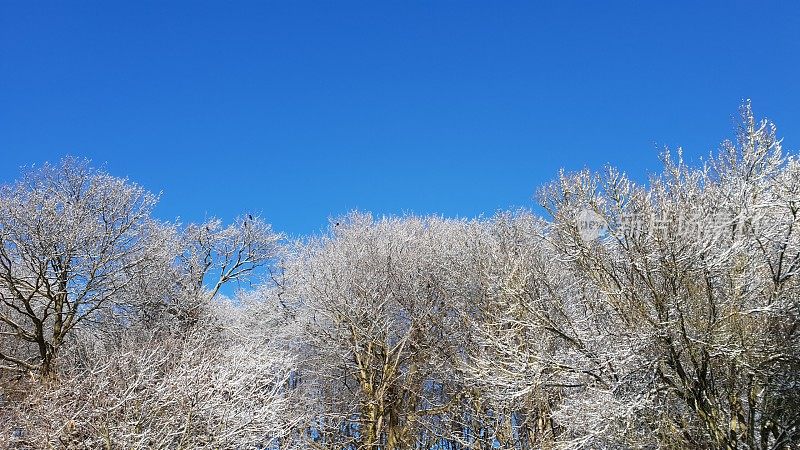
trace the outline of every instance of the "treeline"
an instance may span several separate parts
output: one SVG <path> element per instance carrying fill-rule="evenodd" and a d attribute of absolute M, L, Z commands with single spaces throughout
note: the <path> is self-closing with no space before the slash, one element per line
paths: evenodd
<path fill-rule="evenodd" d="M 251 214 L 226 226 L 217 220 L 187 225 L 157 220 L 151 215 L 158 198 L 133 183 L 92 168 L 87 161 L 68 159 L 30 171 L 0 194 L 0 445 L 17 449 L 227 448 L 410 449 L 665 448 L 780 449 L 800 447 L 800 160 L 783 152 L 773 123 L 755 120 L 747 103 L 736 136 L 700 166 L 687 165 L 680 155 L 663 154 L 664 170 L 642 186 L 615 169 L 562 175 L 538 192 L 547 219 L 526 211 L 501 212 L 489 218 L 466 220 L 411 216 L 378 218 L 356 212 L 332 221 L 328 232 L 293 243 Z M 257 287 L 226 297 L 227 284 Z"/>

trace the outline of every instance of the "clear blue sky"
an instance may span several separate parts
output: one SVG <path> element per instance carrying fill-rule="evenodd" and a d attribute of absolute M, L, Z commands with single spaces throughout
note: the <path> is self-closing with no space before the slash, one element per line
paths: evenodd
<path fill-rule="evenodd" d="M 355 208 L 381 213 L 439 213 L 449 216 L 472 216 L 510 207 L 533 206 L 532 193 L 560 169 L 598 168 L 609 161 L 640 179 L 659 168 L 657 153 L 661 147 L 682 145 L 694 157 L 707 153 L 730 134 L 740 100 L 751 97 L 756 113 L 775 119 L 789 149 L 797 150 L 800 136 L 800 3 L 722 2 L 477 2 L 455 1 L 184 2 L 140 1 L 117 2 L 0 0 L 0 182 L 16 179 L 19 167 L 71 154 L 89 157 L 115 175 L 127 176 L 154 191 L 164 191 L 159 216 L 196 221 L 213 214 L 227 220 L 246 210 L 261 213 L 279 229 L 295 235 L 319 231 L 330 217 Z"/>

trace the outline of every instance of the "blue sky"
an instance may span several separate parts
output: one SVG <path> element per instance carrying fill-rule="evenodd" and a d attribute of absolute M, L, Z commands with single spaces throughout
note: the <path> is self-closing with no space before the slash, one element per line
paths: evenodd
<path fill-rule="evenodd" d="M 447 216 L 471 216 L 511 207 L 532 207 L 535 189 L 555 176 L 558 169 L 598 168 L 610 162 L 639 179 L 659 169 L 658 150 L 682 145 L 691 158 L 706 154 L 731 133 L 740 100 L 751 97 L 756 113 L 773 118 L 791 151 L 800 143 L 800 2 L 471 2 L 467 1 L 271 2 L 117 2 L 0 0 L 0 182 L 16 179 L 20 166 L 57 160 L 65 153 L 89 157 L 115 175 L 126 176 L 163 195 L 157 214 L 166 219 L 200 220 L 212 215 L 228 220 L 247 210 L 263 214 L 277 229 L 296 235 L 320 231 L 331 217 L 355 208 L 380 213 L 438 213 Z"/>

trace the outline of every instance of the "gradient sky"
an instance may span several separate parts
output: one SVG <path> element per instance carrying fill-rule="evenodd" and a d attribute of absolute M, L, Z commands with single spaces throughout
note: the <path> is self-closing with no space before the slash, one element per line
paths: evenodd
<path fill-rule="evenodd" d="M 706 154 L 730 135 L 741 99 L 751 98 L 756 113 L 774 119 L 788 149 L 796 151 L 800 137 L 800 2 L 571 2 L 365 1 L 273 2 L 58 1 L 0 0 L 0 183 L 16 179 L 21 166 L 56 160 L 66 154 L 87 156 L 113 174 L 128 177 L 163 195 L 158 216 L 192 221 L 213 215 L 228 220 L 248 210 L 262 214 L 278 229 L 296 236 L 321 230 L 329 218 L 355 208 L 379 213 L 431 213 L 464 217 L 512 207 L 532 207 L 536 188 L 556 176 L 558 169 L 599 168 L 610 162 L 639 179 L 659 169 L 658 152 L 665 146 L 682 146 L 693 159 Z"/>

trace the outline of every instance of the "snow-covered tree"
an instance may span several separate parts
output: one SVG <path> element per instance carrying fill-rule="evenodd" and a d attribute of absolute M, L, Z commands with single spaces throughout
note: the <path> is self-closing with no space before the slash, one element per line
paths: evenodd
<path fill-rule="evenodd" d="M 289 244 L 262 219 L 246 215 L 225 227 L 219 219 L 185 226 L 157 221 L 150 217 L 156 198 L 138 186 L 71 159 L 30 172 L 19 182 L 0 189 L 0 365 L 14 376 L 0 377 L 0 446 L 15 448 L 250 448 L 388 449 L 681 448 L 762 449 L 798 448 L 800 430 L 800 159 L 784 152 L 773 123 L 757 120 L 746 103 L 737 137 L 700 165 L 687 164 L 680 151 L 663 153 L 664 170 L 641 185 L 615 169 L 563 174 L 540 191 L 546 219 L 524 210 L 467 220 L 412 216 L 374 218 L 358 211 L 332 221 L 328 232 Z M 225 284 L 260 280 L 258 289 L 240 290 L 231 301 Z"/>
<path fill-rule="evenodd" d="M 53 374 L 57 356 L 68 335 L 81 323 L 96 321 L 113 308 L 126 306 L 118 302 L 136 279 L 168 268 L 159 264 L 159 256 L 167 245 L 168 235 L 160 224 L 150 217 L 157 198 L 138 185 L 93 169 L 84 161 L 68 158 L 58 165 L 46 165 L 27 173 L 20 182 L 0 188 L 0 317 L 5 345 L 0 351 L 0 361 L 5 369 L 22 369 L 48 376 Z"/>
<path fill-rule="evenodd" d="M 532 280 L 497 298 L 498 313 L 489 321 L 482 339 L 492 352 L 476 357 L 472 365 L 486 374 L 490 390 L 510 391 L 510 399 L 533 397 L 549 400 L 555 441 L 569 448 L 664 446 L 672 447 L 779 448 L 796 445 L 800 432 L 798 394 L 798 312 L 800 256 L 798 209 L 800 166 L 795 156 L 786 157 L 771 122 L 755 120 L 747 104 L 736 142 L 724 142 L 720 153 L 697 169 L 666 153 L 664 173 L 641 187 L 613 168 L 600 175 L 587 172 L 563 176 L 542 191 L 543 205 L 554 219 L 540 231 L 540 253 L 523 272 Z"/>
<path fill-rule="evenodd" d="M 452 285 L 449 275 L 460 262 L 463 247 L 471 244 L 464 239 L 477 223 L 417 217 L 373 219 L 370 215 L 355 213 L 333 222 L 329 234 L 300 246 L 286 264 L 286 298 L 303 327 L 304 347 L 301 388 L 316 400 L 316 413 L 308 425 L 316 444 L 332 448 L 351 445 L 361 448 L 409 448 L 423 441 L 432 446 L 439 439 L 458 434 L 463 418 L 458 411 L 464 399 L 464 387 L 457 373 L 463 338 L 458 331 L 461 319 L 455 297 L 462 287 Z"/>
<path fill-rule="evenodd" d="M 119 346 L 85 339 L 74 347 L 77 361 L 61 374 L 61 381 L 56 385 L 35 383 L 27 385 L 28 392 L 23 396 L 11 389 L 5 392 L 8 402 L 0 411 L 0 437 L 8 439 L 9 448 L 263 448 L 291 448 L 291 433 L 302 412 L 294 407 L 296 402 L 288 382 L 296 363 L 294 355 L 286 352 L 278 336 L 254 321 L 256 309 L 217 302 L 180 336 L 159 334 L 140 329 L 128 329 Z"/>

